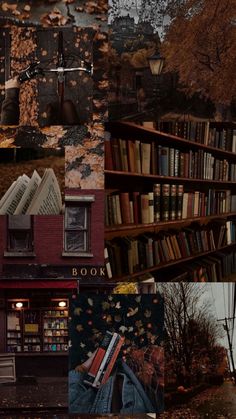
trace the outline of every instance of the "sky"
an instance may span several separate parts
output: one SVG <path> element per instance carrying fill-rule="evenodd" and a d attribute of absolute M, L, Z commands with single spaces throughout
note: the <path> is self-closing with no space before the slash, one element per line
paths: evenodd
<path fill-rule="evenodd" d="M 217 283 L 213 282 L 209 283 L 196 284 L 196 286 L 201 286 L 205 287 L 206 291 L 202 297 L 202 301 L 207 301 L 212 306 L 211 310 L 213 315 L 218 319 L 223 319 L 226 317 L 232 317 L 233 306 L 232 302 L 233 294 L 233 283 Z M 235 319 L 233 345 L 233 352 L 235 365 L 236 367 L 236 321 Z M 221 344 L 228 349 L 229 348 L 226 333 L 223 329 L 224 322 L 220 322 L 222 329 L 224 333 L 224 338 L 220 340 Z M 230 331 L 230 336 L 232 332 L 232 321 L 228 323 Z"/>
<path fill-rule="evenodd" d="M 120 8 L 120 16 L 128 16 L 128 15 L 133 18 L 134 18 L 135 24 L 137 24 L 139 19 L 137 9 L 139 9 L 142 2 L 142 0 L 137 0 L 137 8 L 133 6 L 134 7 L 130 6 L 133 2 L 130 0 L 109 0 L 109 4 L 108 23 L 111 24 L 112 22 L 112 17 L 111 19 L 112 13 L 112 9 L 114 4 Z M 162 39 L 164 38 L 164 29 L 167 24 L 168 26 L 168 24 L 170 20 L 169 16 L 165 16 L 163 21 L 161 25 L 160 24 L 157 30 L 161 40 Z M 157 1 L 157 8 L 158 6 L 158 0 Z"/>

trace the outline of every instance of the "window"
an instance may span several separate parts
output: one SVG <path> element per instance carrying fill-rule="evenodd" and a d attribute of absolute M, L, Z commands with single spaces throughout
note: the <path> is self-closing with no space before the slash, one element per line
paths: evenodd
<path fill-rule="evenodd" d="M 8 235 L 7 252 L 4 252 L 5 256 L 15 256 L 20 255 L 18 256 L 24 255 L 22 256 L 28 255 L 33 252 L 33 237 L 32 220 L 31 216 L 21 215 L 12 215 L 14 216 L 9 215 L 7 219 L 8 227 Z"/>
<path fill-rule="evenodd" d="M 93 256 L 91 253 L 90 232 L 91 220 L 91 203 L 94 199 L 94 197 L 89 196 L 81 196 L 79 197 L 66 197 L 65 217 L 64 240 L 64 256 L 85 256 L 89 257 Z"/>

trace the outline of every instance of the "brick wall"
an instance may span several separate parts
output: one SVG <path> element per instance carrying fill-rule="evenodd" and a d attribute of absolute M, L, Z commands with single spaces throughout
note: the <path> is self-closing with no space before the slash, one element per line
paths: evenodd
<path fill-rule="evenodd" d="M 0 271 L 3 264 L 30 264 L 67 265 L 103 265 L 104 229 L 104 192 L 101 190 L 87 190 L 78 192 L 72 189 L 66 192 L 67 195 L 94 195 L 95 201 L 91 203 L 91 251 L 93 255 L 93 258 L 73 257 L 62 257 L 63 247 L 63 241 L 64 219 L 64 215 L 50 216 L 33 216 L 34 230 L 34 249 L 35 257 L 5 257 L 3 252 L 7 250 L 7 216 L 0 216 Z"/>

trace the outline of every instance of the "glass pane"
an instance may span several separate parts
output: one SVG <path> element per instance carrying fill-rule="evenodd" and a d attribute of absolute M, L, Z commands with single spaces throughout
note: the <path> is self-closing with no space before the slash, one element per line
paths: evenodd
<path fill-rule="evenodd" d="M 83 229 L 87 228 L 87 208 L 85 207 L 81 207 L 77 206 L 79 207 L 67 207 L 66 210 L 66 216 L 65 220 L 66 225 L 66 229 L 74 229 L 78 230 L 79 229 Z"/>
<path fill-rule="evenodd" d="M 9 233 L 10 237 L 9 238 L 10 246 L 10 250 L 15 251 L 27 251 L 31 250 L 32 246 L 31 240 L 31 236 L 29 232 L 27 231 L 10 231 Z"/>
<path fill-rule="evenodd" d="M 87 247 L 88 246 L 87 241 L 87 233 L 85 232 L 65 232 L 65 250 L 69 252 L 75 252 L 86 251 L 88 250 Z"/>

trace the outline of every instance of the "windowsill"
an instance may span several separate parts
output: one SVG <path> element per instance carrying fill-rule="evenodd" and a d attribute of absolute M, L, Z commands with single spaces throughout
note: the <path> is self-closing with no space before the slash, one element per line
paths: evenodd
<path fill-rule="evenodd" d="M 6 251 L 4 251 L 4 257 L 21 257 L 19 258 L 24 257 L 36 257 L 36 254 L 33 252 L 26 252 L 28 251 L 22 252 Z"/>
<path fill-rule="evenodd" d="M 92 253 L 84 252 L 85 253 L 81 252 L 63 252 L 62 255 L 64 257 L 75 257 L 88 258 L 92 258 L 94 255 Z"/>

